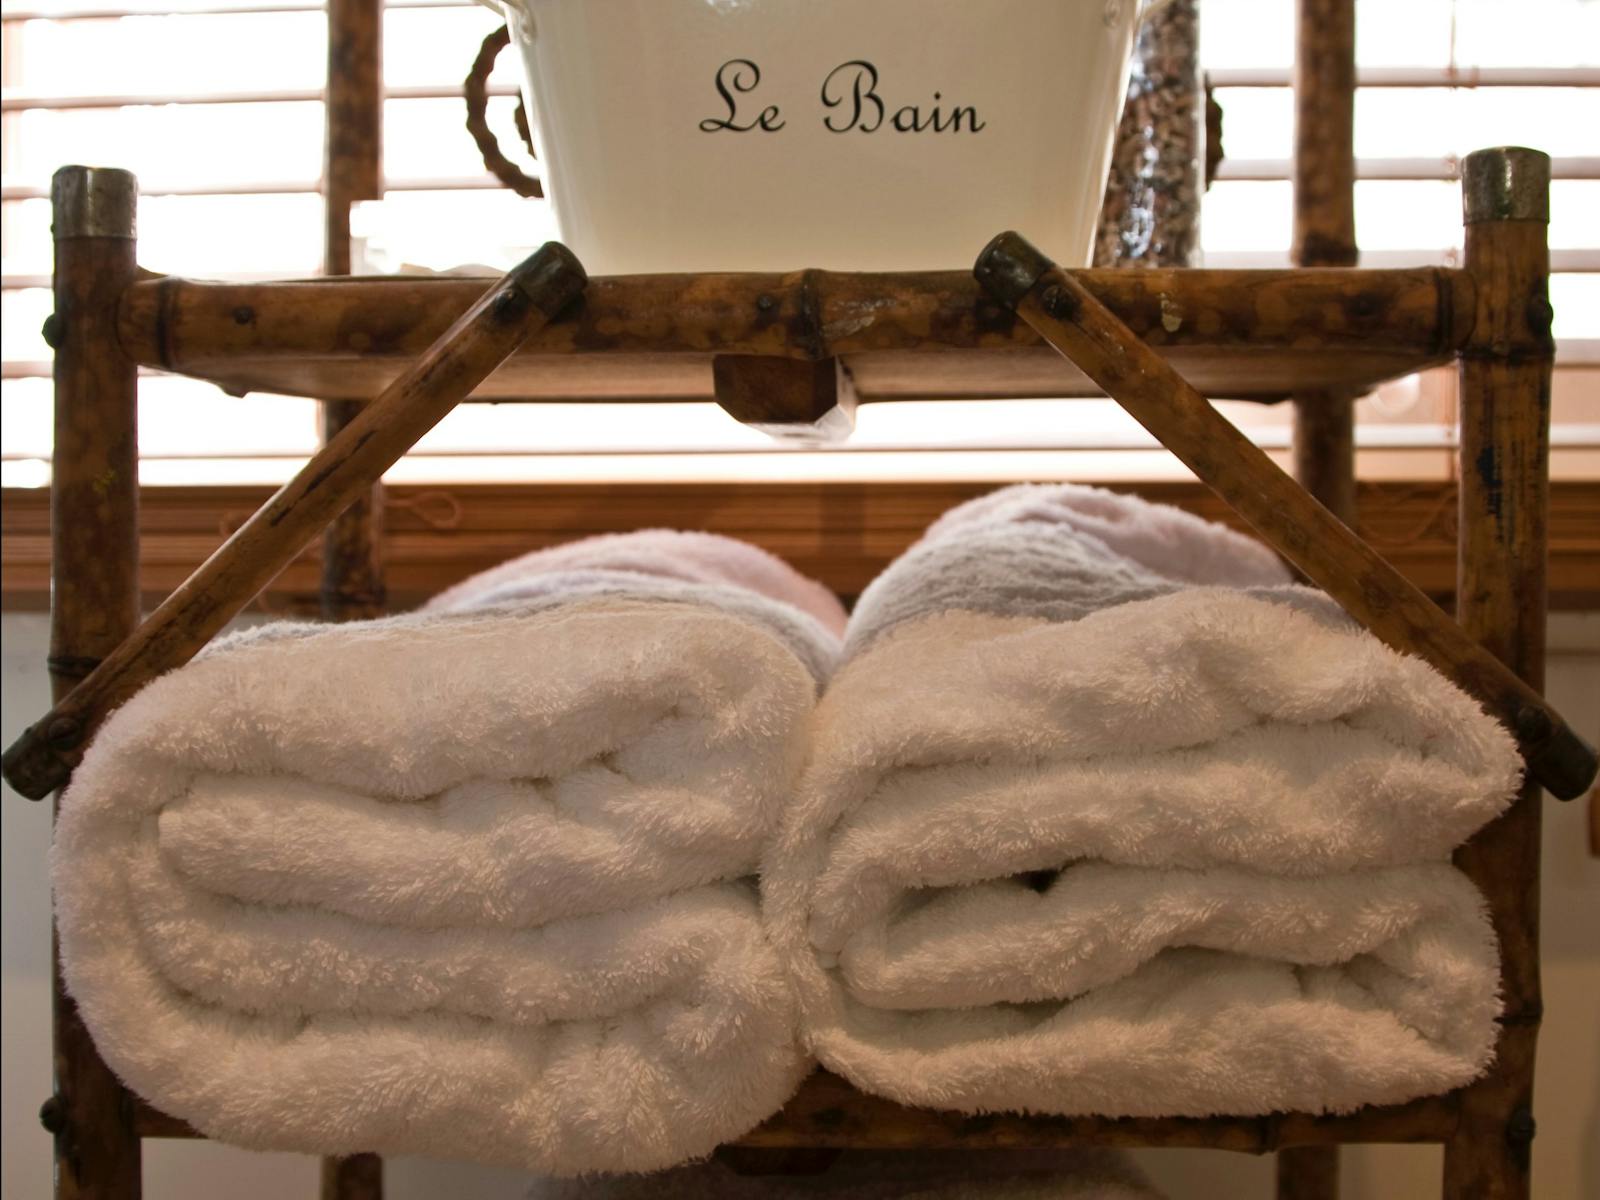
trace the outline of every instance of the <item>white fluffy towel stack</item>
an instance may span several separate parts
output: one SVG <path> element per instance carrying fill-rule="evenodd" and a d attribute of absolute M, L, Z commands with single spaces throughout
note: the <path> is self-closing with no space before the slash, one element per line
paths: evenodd
<path fill-rule="evenodd" d="M 653 532 L 583 542 L 529 557 L 452 591 L 421 614 L 338 627 L 270 626 L 228 639 L 135 696 L 101 731 L 63 800 L 52 864 L 65 977 L 104 1058 L 135 1092 L 211 1136 L 251 1147 L 334 1154 L 367 1151 L 466 1158 L 557 1174 L 591 1170 L 652 1170 L 704 1154 L 755 1125 L 786 1101 L 808 1064 L 796 1040 L 791 992 L 761 930 L 751 875 L 792 789 L 818 687 L 836 651 L 844 614 L 824 591 L 756 548 L 705 535 Z"/>
<path fill-rule="evenodd" d="M 850 623 L 845 658 L 816 714 L 811 764 L 765 864 L 765 913 L 798 990 L 808 1044 L 826 1065 L 864 1089 L 914 1106 L 1144 1116 L 1338 1111 L 1441 1091 L 1473 1079 L 1490 1059 L 1498 1010 L 1496 949 L 1479 894 L 1449 862 L 1450 850 L 1505 807 L 1521 766 L 1508 734 L 1426 664 L 1385 649 L 1318 593 L 1292 586 L 1283 567 L 1258 543 L 1175 510 L 1085 487 L 1012 487 L 952 512 L 869 587 Z"/>

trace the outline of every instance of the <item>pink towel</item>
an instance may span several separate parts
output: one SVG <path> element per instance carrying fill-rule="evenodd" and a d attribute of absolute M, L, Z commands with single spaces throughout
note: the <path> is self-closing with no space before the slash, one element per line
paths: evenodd
<path fill-rule="evenodd" d="M 548 577 L 600 572 L 643 576 L 695 584 L 733 585 L 788 604 L 810 615 L 836 638 L 842 638 L 848 617 L 839 600 L 824 585 L 807 578 L 779 558 L 751 544 L 717 534 L 660 529 L 595 536 L 528 553 L 463 581 L 434 598 L 427 607 L 434 610 L 459 610 L 512 599 L 527 599 L 563 590 L 562 582 Z"/>

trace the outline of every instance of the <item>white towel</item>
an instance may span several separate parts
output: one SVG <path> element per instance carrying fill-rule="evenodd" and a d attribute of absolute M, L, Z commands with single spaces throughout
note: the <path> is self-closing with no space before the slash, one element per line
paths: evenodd
<path fill-rule="evenodd" d="M 251 1147 L 335 1154 L 368 1151 L 474 1159 L 550 1173 L 655 1169 L 702 1155 L 776 1111 L 805 1072 L 788 987 L 761 930 L 751 874 L 793 782 L 832 635 L 779 598 L 710 579 L 688 582 L 574 560 L 571 552 L 532 560 L 488 590 L 460 592 L 432 612 L 340 627 L 271 627 L 229 639 L 144 690 L 106 723 L 64 796 L 52 862 L 65 978 L 106 1061 L 137 1093 L 213 1137 Z M 767 559 L 753 548 L 720 546 L 717 556 Z"/>
<path fill-rule="evenodd" d="M 959 1109 L 1149 1116 L 1344 1110 L 1447 1090 L 1479 1075 L 1492 1053 L 1498 1004 L 1494 940 L 1475 888 L 1447 862 L 1451 849 L 1499 812 L 1513 795 L 1521 767 L 1509 736 L 1465 695 L 1421 662 L 1390 652 L 1245 538 L 1174 511 L 1090 488 L 1012 488 L 949 516 L 869 587 L 851 620 L 846 659 L 815 715 L 812 762 L 765 864 L 765 913 L 798 988 L 808 1043 L 823 1063 L 865 1089 L 905 1103 Z"/>
<path fill-rule="evenodd" d="M 527 1200 L 1163 1200 L 1163 1195 L 1126 1155 L 1111 1150 L 1087 1148 L 1065 1152 L 937 1151 L 849 1153 L 820 1174 L 796 1176 L 743 1176 L 714 1161 L 643 1176 L 606 1177 L 535 1184 Z"/>

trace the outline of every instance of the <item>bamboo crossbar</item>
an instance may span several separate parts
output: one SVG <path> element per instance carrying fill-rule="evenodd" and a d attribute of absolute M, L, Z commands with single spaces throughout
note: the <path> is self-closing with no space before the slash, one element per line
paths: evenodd
<path fill-rule="evenodd" d="M 874 274 L 798 271 L 793 273 L 620 276 L 593 279 L 580 305 L 533 336 L 471 397 L 481 400 L 712 400 L 714 357 L 775 357 L 817 362 L 843 358 L 861 400 L 1086 395 L 1094 388 L 1014 314 L 988 297 L 965 271 Z M 1478 300 L 1471 274 L 1443 267 L 1387 270 L 1085 270 L 1076 277 L 1127 324 L 1216 396 L 1279 401 L 1301 387 L 1335 385 L 1362 388 L 1449 360 L 1469 338 Z M 228 391 L 260 390 L 326 399 L 369 399 L 479 295 L 487 280 L 415 277 L 266 283 L 217 283 L 154 276 L 127 287 L 118 310 L 123 352 L 140 365 L 213 380 Z"/>
<path fill-rule="evenodd" d="M 1420 656 L 1472 695 L 1513 734 L 1533 776 L 1561 800 L 1584 795 L 1600 768 L 1595 752 L 1537 692 L 1463 630 L 1346 525 L 1316 501 L 1078 281 L 1018 235 L 1010 232 L 997 236 L 978 258 L 974 273 L 996 298 L 1009 305 L 1060 353 L 1069 358 L 1226 501 L 1272 546 L 1378 637 L 1401 652 Z"/>
<path fill-rule="evenodd" d="M 984 292 L 967 271 L 856 273 L 809 270 L 783 273 L 596 276 L 570 314 L 526 339 L 520 355 L 717 353 L 811 359 L 885 350 L 1039 349 L 1045 340 Z M 1150 345 L 1357 350 L 1374 346 L 1405 353 L 1448 355 L 1465 343 L 1471 331 L 1477 295 L 1471 275 L 1461 269 L 1425 267 L 1355 271 L 1340 269 L 1083 269 L 1071 274 Z M 267 283 L 218 283 L 158 275 L 129 286 L 120 305 L 119 329 L 124 351 L 143 365 L 182 370 L 189 358 L 279 352 L 326 356 L 355 353 L 406 357 L 430 343 L 484 291 L 488 278 L 424 277 L 337 278 Z"/>

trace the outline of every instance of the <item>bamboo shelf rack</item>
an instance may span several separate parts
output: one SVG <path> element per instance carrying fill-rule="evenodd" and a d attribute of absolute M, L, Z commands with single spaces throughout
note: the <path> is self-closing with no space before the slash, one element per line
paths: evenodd
<path fill-rule="evenodd" d="M 381 194 L 376 6 L 369 0 L 330 0 L 327 269 L 334 278 L 243 285 L 156 276 L 137 267 L 131 176 L 78 170 L 59 177 L 56 195 L 56 430 L 52 492 L 52 673 L 58 708 L 33 733 L 41 783 L 59 782 L 92 732 L 109 667 L 130 687 L 154 665 L 182 661 L 253 594 L 261 568 L 174 592 L 163 641 L 140 627 L 136 421 L 138 371 L 149 367 L 213 381 L 232 392 L 266 390 L 325 400 L 328 463 L 346 479 L 335 514 L 316 484 L 268 502 L 309 540 L 326 524 L 322 609 L 334 620 L 382 612 L 383 578 L 376 556 L 381 486 L 350 470 L 349 437 L 373 402 L 557 400 L 652 402 L 710 398 L 747 423 L 805 439 L 836 435 L 856 404 L 914 399 L 1099 395 L 1101 390 L 1039 334 L 1049 321 L 997 300 L 968 273 L 639 276 L 592 280 L 578 305 L 503 313 L 480 304 L 490 280 L 350 278 L 349 202 Z M 1470 638 L 1537 690 L 1543 663 L 1550 369 L 1553 354 L 1546 286 L 1547 159 L 1527 151 L 1483 151 L 1466 179 L 1466 257 L 1462 269 L 1356 270 L 1352 202 L 1353 5 L 1346 0 L 1302 0 L 1294 271 L 1082 270 L 1068 276 L 1205 396 L 1293 402 L 1296 414 L 1296 507 L 1309 495 L 1349 523 L 1354 493 L 1351 397 L 1421 368 L 1454 362 L 1460 376 L 1461 424 L 1456 621 Z M 819 1071 L 781 1112 L 724 1152 L 742 1170 L 792 1171 L 849 1148 L 1052 1148 L 1083 1144 L 1201 1147 L 1278 1156 L 1278 1200 L 1336 1200 L 1338 1144 L 1365 1142 L 1443 1143 L 1445 1200 L 1528 1200 L 1534 1046 L 1540 1019 L 1538 912 L 1540 789 L 1531 782 L 1511 809 L 1461 851 L 1457 861 L 1488 897 L 1502 949 L 1505 1012 L 1495 1065 L 1480 1082 L 1452 1094 L 1344 1115 L 1148 1120 L 959 1114 L 897 1107 Z M 131 1200 L 140 1194 L 141 1139 L 197 1136 L 122 1088 L 98 1056 L 57 976 L 54 992 L 56 1089 L 40 1116 L 55 1136 L 58 1198 Z M 382 1160 L 359 1155 L 323 1163 L 324 1200 L 379 1200 Z M 1524 744 L 1538 743 L 1547 710 L 1523 703 L 1510 718 Z M 470 312 L 469 347 L 441 357 L 437 339 Z M 447 359 L 457 368 L 449 389 L 418 385 L 418 362 L 436 369 Z M 1343 579 L 1356 575 L 1312 546 L 1317 565 Z M 414 441 L 415 428 L 389 438 L 395 454 Z"/>
<path fill-rule="evenodd" d="M 1460 364 L 1462 405 L 1459 619 L 1465 631 L 1536 687 L 1542 658 L 1550 344 L 1540 154 L 1489 150 L 1469 182 L 1466 268 L 1460 270 L 1235 272 L 1179 271 L 1066 273 L 1207 392 L 1267 399 L 1313 390 L 1332 373 L 1338 387 L 1362 388 L 1442 360 Z M 137 621 L 135 424 L 139 367 L 158 367 L 224 383 L 357 401 L 404 392 L 427 345 L 458 317 L 496 323 L 505 304 L 471 302 L 488 281 L 345 280 L 227 285 L 150 276 L 135 267 L 130 176 L 75 169 L 58 186 L 54 631 L 51 664 L 63 713 L 77 684 L 100 660 L 126 658 Z M 636 277 L 597 280 L 574 308 L 534 312 L 533 333 L 497 372 L 508 334 L 452 379 L 456 393 L 476 400 L 551 396 L 632 399 L 708 395 L 736 408 L 746 370 L 780 383 L 760 421 L 815 430 L 823 407 L 846 402 L 852 374 L 860 400 L 951 394 L 950 378 L 990 378 L 994 392 L 1061 391 L 1068 378 L 1029 324 L 963 274 L 844 275 L 805 272 L 787 276 Z M 782 1112 L 742 1140 L 735 1154 L 784 1156 L 854 1147 L 1056 1147 L 1075 1144 L 1198 1146 L 1253 1152 L 1361 1141 L 1444 1142 L 1446 1197 L 1526 1196 L 1533 1042 L 1539 1021 L 1536 922 L 1540 790 L 1531 784 L 1514 808 L 1460 853 L 1460 862 L 1491 900 L 1504 955 L 1506 1010 L 1497 1064 L 1483 1081 L 1452 1095 L 1338 1116 L 1155 1120 L 970 1116 L 897 1107 L 819 1073 Z M 101 1063 L 67 1000 L 60 997 L 57 1093 L 45 1115 L 58 1137 L 66 1195 L 130 1197 L 138 1194 L 138 1140 L 193 1132 L 123 1092 Z M 260 581 L 234 585 L 233 611 L 251 598 Z M 56 717 L 41 736 L 70 752 Z M 188 628 L 188 654 L 203 643 L 211 626 Z M 94 192 L 121 184 L 123 199 Z"/>

